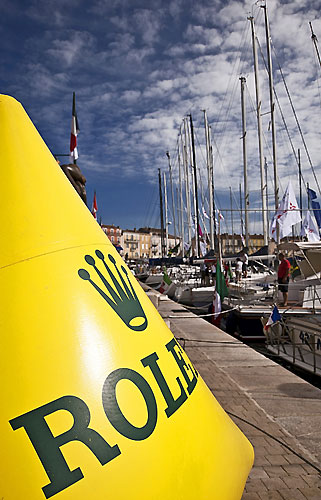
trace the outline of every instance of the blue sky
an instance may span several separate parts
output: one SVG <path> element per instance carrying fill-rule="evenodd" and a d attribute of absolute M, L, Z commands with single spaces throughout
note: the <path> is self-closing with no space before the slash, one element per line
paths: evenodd
<path fill-rule="evenodd" d="M 230 207 L 229 186 L 232 190 L 234 209 L 239 202 L 239 185 L 243 182 L 241 129 L 240 76 L 247 78 L 248 169 L 251 208 L 258 208 L 260 188 L 255 115 L 255 98 L 249 13 L 254 15 L 259 42 L 265 55 L 263 13 L 259 2 L 190 0 L 94 0 L 89 2 L 80 0 L 2 0 L 0 28 L 1 41 L 1 92 L 12 96 L 21 102 L 53 154 L 68 153 L 69 148 L 72 92 L 76 91 L 76 104 L 80 129 L 78 140 L 79 158 L 78 163 L 87 179 L 87 192 L 90 206 L 96 189 L 99 215 L 103 223 L 119 225 L 124 229 L 148 225 L 159 226 L 158 191 L 158 169 L 168 170 L 167 149 L 172 155 L 174 179 L 178 176 L 176 149 L 178 133 L 182 120 L 188 113 L 192 114 L 195 126 L 197 163 L 206 193 L 203 117 L 202 109 L 206 109 L 213 132 L 217 205 L 223 210 Z M 320 177 L 321 142 L 320 137 L 320 70 L 317 65 L 308 22 L 312 21 L 314 32 L 321 38 L 320 6 L 318 2 L 269 0 L 268 5 L 273 46 L 285 76 L 315 170 L 315 175 Z M 277 112 L 278 159 L 281 195 L 290 177 L 298 194 L 297 168 L 279 112 Z M 274 61 L 276 89 L 295 149 L 301 148 L 303 178 L 316 190 L 316 186 L 277 67 Z M 268 114 L 264 114 L 263 121 L 265 154 L 269 167 L 268 188 L 271 195 L 273 172 Z M 266 71 L 259 53 L 262 112 L 268 113 L 269 108 Z M 251 215 L 251 231 L 261 232 L 258 212 Z M 226 225 L 229 221 L 229 213 L 225 212 Z"/>

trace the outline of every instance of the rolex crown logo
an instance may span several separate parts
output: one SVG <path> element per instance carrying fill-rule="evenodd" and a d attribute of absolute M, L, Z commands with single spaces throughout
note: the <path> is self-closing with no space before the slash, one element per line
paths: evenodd
<path fill-rule="evenodd" d="M 136 331 L 144 331 L 147 327 L 147 319 L 129 278 L 128 273 L 125 267 L 121 266 L 121 273 L 117 266 L 115 258 L 110 253 L 107 257 L 116 270 L 111 269 L 106 261 L 102 252 L 96 249 L 95 253 L 98 258 L 102 261 L 103 265 L 113 284 L 113 286 L 108 282 L 106 278 L 97 266 L 94 258 L 89 255 L 85 255 L 85 260 L 89 265 L 93 267 L 97 275 L 100 279 L 108 294 L 102 289 L 92 280 L 89 272 L 84 269 L 78 269 L 78 275 L 84 280 L 89 281 L 94 288 L 104 299 L 130 329 Z"/>

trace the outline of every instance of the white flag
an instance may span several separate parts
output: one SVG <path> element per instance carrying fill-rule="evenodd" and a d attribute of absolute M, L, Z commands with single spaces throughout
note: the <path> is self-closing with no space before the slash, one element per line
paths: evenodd
<path fill-rule="evenodd" d="M 200 248 L 201 256 L 204 257 L 202 256 L 206 255 L 206 246 L 205 242 L 201 241 L 200 242 Z"/>
<path fill-rule="evenodd" d="M 214 294 L 213 306 L 214 310 L 215 318 L 221 313 L 222 308 L 221 303 L 221 299 L 219 293 L 215 291 Z"/>
<path fill-rule="evenodd" d="M 210 218 L 206 212 L 204 206 L 202 208 L 203 216 L 208 219 L 210 219 Z"/>
<path fill-rule="evenodd" d="M 309 211 L 307 211 L 302 227 L 301 234 L 301 236 L 306 236 L 309 242 L 310 241 L 320 241 L 320 237 L 318 229 L 316 224 Z"/>
<path fill-rule="evenodd" d="M 217 209 L 217 213 L 218 213 L 220 219 L 223 220 L 224 220 L 224 216 L 223 215 L 220 211 L 220 210 Z"/>
<path fill-rule="evenodd" d="M 279 223 L 280 234 L 280 238 L 287 236 L 292 233 L 292 226 L 301 221 L 301 218 L 299 209 L 291 182 L 290 180 L 289 183 L 284 194 L 277 211 L 274 216 L 271 225 L 270 232 L 270 236 L 275 238 L 277 228 L 276 224 Z"/>

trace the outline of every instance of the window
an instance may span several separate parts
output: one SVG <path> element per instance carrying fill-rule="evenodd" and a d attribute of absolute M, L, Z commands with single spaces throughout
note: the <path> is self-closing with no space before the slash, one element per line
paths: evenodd
<path fill-rule="evenodd" d="M 114 242 L 114 238 L 115 237 L 111 236 L 111 242 Z"/>
<path fill-rule="evenodd" d="M 113 234 L 114 233 L 114 229 L 112 228 L 110 228 L 110 233 Z"/>

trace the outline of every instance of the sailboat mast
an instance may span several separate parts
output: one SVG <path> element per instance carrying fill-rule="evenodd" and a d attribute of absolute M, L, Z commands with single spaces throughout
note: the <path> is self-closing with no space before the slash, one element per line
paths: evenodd
<path fill-rule="evenodd" d="M 242 201 L 242 187 L 240 182 L 239 187 L 239 193 L 240 211 L 240 218 L 241 234 L 243 237 L 244 233 L 243 214 Z"/>
<path fill-rule="evenodd" d="M 276 141 L 275 118 L 274 88 L 273 81 L 272 59 L 271 54 L 270 32 L 267 9 L 266 5 L 261 6 L 264 10 L 265 24 L 266 38 L 268 66 L 269 86 L 270 104 L 271 122 L 272 144 L 273 159 L 274 175 L 274 182 L 275 204 L 275 210 L 279 209 L 278 208 L 279 202 L 279 194 L 278 175 L 277 160 Z M 277 223 L 276 227 L 277 233 L 277 245 L 280 241 L 280 235 L 279 226 Z"/>
<path fill-rule="evenodd" d="M 159 177 L 159 190 L 160 208 L 160 212 L 161 232 L 161 256 L 164 257 L 164 229 L 163 210 L 163 203 L 162 186 L 161 175 L 161 171 L 162 170 L 158 169 Z"/>
<path fill-rule="evenodd" d="M 319 50 L 317 40 L 318 42 L 317 37 L 313 31 L 312 24 L 310 21 L 309 23 L 311 31 L 311 38 L 315 47 L 316 52 L 320 66 L 321 66 L 321 59 Z"/>
<path fill-rule="evenodd" d="M 269 213 L 269 203 L 268 186 L 268 166 L 266 157 L 264 157 L 264 169 L 265 175 L 266 193 L 266 202 L 267 214 L 267 218 L 268 222 L 270 220 Z"/>
<path fill-rule="evenodd" d="M 169 255 L 168 254 L 168 224 L 169 226 L 168 219 L 168 210 L 167 195 L 167 191 L 166 176 L 165 172 L 163 172 L 164 192 L 165 212 L 165 256 Z"/>
<path fill-rule="evenodd" d="M 197 257 L 198 242 L 197 244 L 198 232 L 197 235 L 195 230 L 196 226 L 196 207 L 195 188 L 194 177 L 193 162 L 192 143 L 191 134 L 191 130 L 190 126 L 188 122 L 188 118 L 186 118 L 186 125 L 188 145 L 187 145 L 189 165 L 191 169 L 191 188 L 193 203 L 193 213 L 191 208 L 191 223 L 194 228 L 194 238 L 195 244 L 193 250 L 193 254 Z"/>
<path fill-rule="evenodd" d="M 245 241 L 246 247 L 249 247 L 249 229 L 248 231 L 249 225 L 248 219 L 249 197 L 248 187 L 247 170 L 247 156 L 246 133 L 246 114 L 245 97 L 244 88 L 246 81 L 246 77 L 240 77 L 241 85 L 241 97 L 242 119 L 242 129 L 243 151 L 243 158 L 244 180 L 244 202 L 245 224 Z"/>
<path fill-rule="evenodd" d="M 180 215 L 180 219 L 179 217 L 180 223 L 181 244 L 181 246 L 182 258 L 184 255 L 184 222 L 183 201 L 183 190 L 182 185 L 181 158 L 180 154 L 179 143 L 178 144 L 178 160 L 179 180 L 179 195 Z"/>
<path fill-rule="evenodd" d="M 211 159 L 211 149 L 209 127 L 207 117 L 206 110 L 203 110 L 204 114 L 205 139 L 206 143 L 206 151 L 207 165 L 208 181 L 209 201 L 210 233 L 210 245 L 211 249 L 214 249 L 215 242 L 214 239 L 214 228 L 213 205 L 213 167 Z"/>
<path fill-rule="evenodd" d="M 232 235 L 231 233 L 232 239 L 232 248 L 233 254 L 235 251 L 235 245 L 234 232 L 234 228 L 233 211 L 232 194 L 232 190 L 230 186 L 229 188 L 230 194 L 230 198 L 231 216 L 231 229 Z"/>
<path fill-rule="evenodd" d="M 254 20 L 253 16 L 247 18 L 251 21 L 253 57 L 254 63 L 255 82 L 256 96 L 256 107 L 257 119 L 258 137 L 259 157 L 259 161 L 261 181 L 262 214 L 263 232 L 264 245 L 268 245 L 268 226 L 267 213 L 266 198 L 267 186 L 265 182 L 264 167 L 263 147 L 262 142 L 262 131 L 261 108 L 261 103 L 259 82 L 258 67 L 257 47 L 256 42 L 256 37 L 254 25 Z"/>
<path fill-rule="evenodd" d="M 298 161 L 299 179 L 299 192 L 300 206 L 300 210 L 301 222 L 300 224 L 301 228 L 301 232 L 303 223 L 302 218 L 302 180 L 301 161 L 301 156 L 300 149 L 298 149 Z"/>
<path fill-rule="evenodd" d="M 197 175 L 196 158 L 195 147 L 194 136 L 194 132 L 192 116 L 191 114 L 189 115 L 190 119 L 190 124 L 191 140 L 192 152 L 193 166 L 192 164 L 194 175 L 194 185 L 195 207 L 195 212 L 196 210 L 195 217 L 195 242 L 197 242 L 196 248 L 197 250 L 197 257 L 201 256 L 200 255 L 200 243 L 198 231 L 200 226 L 199 223 L 199 219 L 198 198 Z"/>
<path fill-rule="evenodd" d="M 216 215 L 215 192 L 214 171 L 214 161 L 213 148 L 211 142 L 210 145 L 210 158 L 211 172 L 212 186 L 213 206 L 213 212 L 214 232 L 214 251 L 216 252 L 218 248 L 217 228 Z M 211 137 L 211 128 L 209 125 L 209 137 Z"/>
<path fill-rule="evenodd" d="M 169 151 L 167 151 L 166 154 L 168 158 L 169 166 L 170 182 L 171 192 L 172 204 L 173 222 L 174 230 L 175 246 L 176 244 L 176 234 L 177 236 L 176 229 L 176 219 L 175 214 L 176 210 L 174 196 L 173 188 L 172 169 L 171 160 Z"/>
<path fill-rule="evenodd" d="M 189 180 L 188 167 L 187 144 L 187 136 L 186 123 L 186 119 L 184 119 L 184 142 L 182 142 L 183 146 L 183 152 L 184 168 L 185 188 L 186 206 L 187 210 L 188 230 L 188 242 L 190 246 L 191 244 L 191 216 L 190 195 L 190 191 Z"/>

